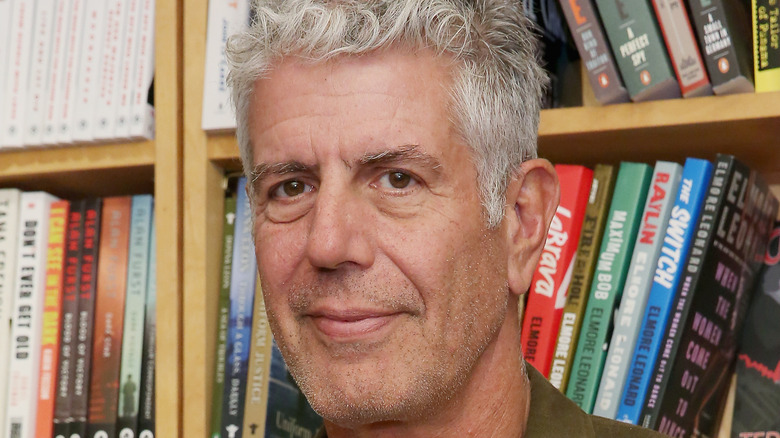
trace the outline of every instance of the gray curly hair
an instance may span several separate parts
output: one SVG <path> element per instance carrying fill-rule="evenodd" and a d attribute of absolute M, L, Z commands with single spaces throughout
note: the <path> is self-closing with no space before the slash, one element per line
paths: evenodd
<path fill-rule="evenodd" d="M 507 184 L 525 160 L 535 158 L 540 105 L 547 78 L 537 61 L 536 42 L 530 21 L 524 16 L 520 1 L 501 0 L 254 0 L 254 19 L 249 29 L 230 38 L 226 47 L 231 69 L 228 80 L 231 85 L 237 120 L 237 137 L 245 173 L 251 175 L 253 159 L 248 127 L 248 109 L 256 80 L 265 76 L 279 59 L 290 55 L 318 63 L 341 55 L 354 56 L 392 47 L 407 47 L 432 50 L 437 54 L 451 57 L 455 62 L 454 80 L 451 91 L 451 120 L 465 141 L 472 149 L 482 203 L 490 226 L 497 226 L 503 217 Z"/>

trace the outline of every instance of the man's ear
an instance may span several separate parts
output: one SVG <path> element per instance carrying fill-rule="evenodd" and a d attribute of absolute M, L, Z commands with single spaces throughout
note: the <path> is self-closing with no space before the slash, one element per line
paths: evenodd
<path fill-rule="evenodd" d="M 542 159 L 533 159 L 523 163 L 516 175 L 510 182 L 507 189 L 507 202 L 505 216 L 508 245 L 508 286 L 513 293 L 520 295 L 527 291 L 541 253 L 545 243 L 549 226 L 559 203 L 560 191 L 557 174 L 549 161 Z"/>

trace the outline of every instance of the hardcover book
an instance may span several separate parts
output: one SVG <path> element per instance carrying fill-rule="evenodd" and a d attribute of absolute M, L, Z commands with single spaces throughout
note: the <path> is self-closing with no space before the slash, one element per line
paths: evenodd
<path fill-rule="evenodd" d="M 752 29 L 755 88 L 757 92 L 780 91 L 780 4 L 775 0 L 751 0 Z"/>
<path fill-rule="evenodd" d="M 49 231 L 47 248 L 45 257 L 46 261 L 43 312 L 41 340 L 41 352 L 38 388 L 38 399 L 35 437 L 50 437 L 53 433 L 53 424 L 57 367 L 61 340 L 60 331 L 60 323 L 62 308 L 62 294 L 63 268 L 70 201 L 60 200 L 52 203 L 48 223 Z"/>
<path fill-rule="evenodd" d="M 62 295 L 61 338 L 57 378 L 54 417 L 53 421 L 55 438 L 68 437 L 68 426 L 72 422 L 71 401 L 75 379 L 75 366 L 76 344 L 78 328 L 78 303 L 80 283 L 81 255 L 83 244 L 86 200 L 72 201 L 69 214 L 64 257 Z"/>
<path fill-rule="evenodd" d="M 680 184 L 663 238 L 661 251 L 653 269 L 653 281 L 641 319 L 640 333 L 632 353 L 629 370 L 621 396 L 616 419 L 623 422 L 638 423 L 651 375 L 652 367 L 656 362 L 666 322 L 669 316 L 683 267 L 687 259 L 690 245 L 712 175 L 712 164 L 705 160 L 689 158 L 685 163 Z"/>
<path fill-rule="evenodd" d="M 99 91 L 95 113 L 93 131 L 95 140 L 102 141 L 113 139 L 116 133 L 116 116 L 118 108 L 119 86 L 119 77 L 123 63 L 123 37 L 126 25 L 127 11 L 127 2 L 120 0 L 104 0 L 106 4 L 105 25 L 105 33 L 101 35 L 104 47 L 99 62 L 100 78 L 98 87 Z"/>
<path fill-rule="evenodd" d="M 62 95 L 61 106 L 56 109 L 55 120 L 57 124 L 55 137 L 57 143 L 62 144 L 72 143 L 73 139 L 74 126 L 76 122 L 75 117 L 77 97 L 77 90 L 79 90 L 79 78 L 78 74 L 80 66 L 81 55 L 87 48 L 82 47 L 85 33 L 84 29 L 86 17 L 86 6 L 87 0 L 71 0 L 70 6 L 72 9 L 70 17 L 67 47 L 66 51 L 67 55 L 64 60 L 63 67 L 64 72 L 62 76 Z"/>
<path fill-rule="evenodd" d="M 78 86 L 76 90 L 77 102 L 73 107 L 74 114 L 73 133 L 72 137 L 74 142 L 89 142 L 95 140 L 96 118 L 96 110 L 100 98 L 103 52 L 108 49 L 105 37 L 107 1 L 103 0 L 85 0 L 84 24 L 78 72 L 77 76 Z"/>
<path fill-rule="evenodd" d="M 547 238 L 533 277 L 528 295 L 521 333 L 521 340 L 524 359 L 548 378 L 554 345 L 557 338 L 563 307 L 574 264 L 574 258 L 593 177 L 593 171 L 583 166 L 561 164 L 554 166 L 560 182 L 560 201 L 548 231 Z"/>
<path fill-rule="evenodd" d="M 227 336 L 230 308 L 230 289 L 236 210 L 236 196 L 232 194 L 225 198 L 224 205 L 223 226 L 221 278 L 218 307 L 218 317 L 216 338 L 214 376 L 214 382 L 212 387 L 211 414 L 211 438 L 220 438 L 222 408 L 222 398 L 224 391 L 224 386 Z"/>
<path fill-rule="evenodd" d="M 626 379 L 631 353 L 634 349 L 652 280 L 653 269 L 659 256 L 664 232 L 668 223 L 683 167 L 676 163 L 659 161 L 655 166 L 629 268 L 628 275 L 615 319 L 614 327 L 594 409 L 594 415 L 615 419 L 617 413 L 618 403 Z"/>
<path fill-rule="evenodd" d="M 24 119 L 26 111 L 28 85 L 30 76 L 30 66 L 32 55 L 32 45 L 35 5 L 35 1 L 15 1 L 11 5 L 11 12 L 8 61 L 8 69 L 3 86 L 5 87 L 3 99 L 0 103 L 3 109 L 0 113 L 4 129 L 0 146 L 4 148 L 19 148 L 23 146 L 24 130 Z"/>
<path fill-rule="evenodd" d="M 141 8 L 143 0 L 125 0 L 126 6 L 126 11 L 123 25 L 124 29 L 121 35 L 122 45 L 120 56 L 121 61 L 117 75 L 117 87 L 115 129 L 114 138 L 128 138 L 130 131 L 130 120 L 132 108 L 132 99 L 134 79 L 134 72 L 136 67 L 139 41 L 139 28 Z"/>
<path fill-rule="evenodd" d="M 72 438 L 86 438 L 86 424 L 88 412 L 88 403 L 94 332 L 95 295 L 97 286 L 98 264 L 98 258 L 101 230 L 102 198 L 92 198 L 85 201 L 84 226 L 83 242 L 81 247 L 78 298 L 77 334 L 76 340 L 73 394 L 71 401 L 71 420 L 69 426 L 68 436 Z"/>
<path fill-rule="evenodd" d="M 740 340 L 736 366 L 736 386 L 731 433 L 732 438 L 764 436 L 765 437 L 780 436 L 780 357 L 780 278 L 780 222 L 775 222 L 764 259 L 764 265 L 757 284 Z"/>
<path fill-rule="evenodd" d="M 138 415 L 140 404 L 141 372 L 142 364 L 145 306 L 147 292 L 151 228 L 154 214 L 153 199 L 152 195 L 137 195 L 132 197 L 132 207 L 128 255 L 124 324 L 121 348 L 121 361 L 119 377 L 119 386 L 118 415 L 117 426 L 120 436 L 134 437 L 138 435 Z"/>
<path fill-rule="evenodd" d="M 685 7 L 682 0 L 652 0 L 653 5 L 658 21 L 683 97 L 694 97 L 712 95 L 712 89 L 693 32 Z"/>
<path fill-rule="evenodd" d="M 624 85 L 617 68 L 601 24 L 598 19 L 595 7 L 592 0 L 560 0 L 560 4 L 584 66 L 588 74 L 588 78 L 597 100 L 602 104 L 622 103 L 630 100 L 628 92 Z"/>
<path fill-rule="evenodd" d="M 9 65 L 9 54 L 11 47 L 9 39 L 10 39 L 11 22 L 12 0 L 0 0 L 0 65 Z M 6 83 L 6 78 L 9 68 L 2 68 L 0 71 L 0 148 L 3 144 L 2 140 L 5 130 L 5 116 L 4 118 L 6 96 L 7 96 Z M 0 413 L 0 426 L 3 422 L 4 414 Z M 0 401 L 0 412 L 3 412 L 3 406 Z M 0 392 L 3 388 L 0 384 Z"/>
<path fill-rule="evenodd" d="M 234 243 L 232 261 L 230 295 L 230 306 L 226 350 L 226 360 L 222 412 L 222 424 L 221 433 L 223 438 L 241 438 L 243 433 L 243 420 L 246 392 L 254 297 L 257 277 L 257 267 L 251 230 L 251 211 L 246 191 L 246 177 L 241 177 L 238 182 Z"/>
<path fill-rule="evenodd" d="M 59 111 L 65 96 L 65 84 L 64 77 L 66 72 L 65 64 L 69 55 L 68 48 L 71 14 L 75 12 L 70 1 L 64 1 L 60 0 L 55 3 L 53 30 L 51 46 L 51 59 L 46 73 L 47 77 L 47 84 L 44 103 L 41 144 L 52 145 L 57 144 L 57 130 Z M 73 29 L 74 33 L 80 29 Z"/>
<path fill-rule="evenodd" d="M 750 15 L 742 1 L 704 0 L 689 0 L 688 4 L 699 44 L 715 95 L 754 92 L 752 69 L 752 60 L 750 22 Z"/>
<path fill-rule="evenodd" d="M 550 370 L 549 380 L 557 388 L 565 394 L 580 331 L 593 275 L 606 220 L 614 188 L 616 169 L 610 165 L 600 164 L 595 166 L 588 202 L 585 212 L 572 275 L 561 319 L 561 323 Z"/>
<path fill-rule="evenodd" d="M 691 314 L 682 329 L 680 348 L 686 354 L 678 354 L 672 366 L 671 374 L 660 402 L 657 427 L 660 432 L 675 436 L 693 434 L 711 435 L 715 430 L 718 415 L 723 405 L 736 351 L 736 341 L 740 333 L 757 273 L 762 263 L 769 234 L 777 212 L 777 201 L 757 173 L 736 161 L 735 170 L 725 187 L 726 197 L 719 220 L 715 224 L 713 245 L 702 254 L 701 272 L 695 285 L 691 285 Z M 719 163 L 733 158 L 718 157 Z"/>
<path fill-rule="evenodd" d="M 256 297 L 254 309 L 252 334 L 249 360 L 246 397 L 244 411 L 244 437 L 264 437 L 267 420 L 267 411 L 269 399 L 269 391 L 270 369 L 272 358 L 273 337 L 267 317 L 260 282 L 258 282 L 255 293 Z"/>
<path fill-rule="evenodd" d="M 155 0 L 141 0 L 141 10 L 139 26 L 138 52 L 134 66 L 134 70 L 130 124 L 130 130 L 129 134 L 131 138 L 153 138 L 155 130 L 152 83 L 154 76 L 155 50 L 154 45 L 155 27 Z"/>
<path fill-rule="evenodd" d="M 11 332 L 11 344 L 8 355 L 9 359 L 6 413 L 6 422 L 3 426 L 2 435 L 10 437 L 29 438 L 35 437 L 43 322 L 44 290 L 46 283 L 46 258 L 49 230 L 49 218 L 51 206 L 58 199 L 44 192 L 23 192 L 19 204 L 19 224 L 16 250 L 15 293 Z"/>
<path fill-rule="evenodd" d="M 131 214 L 132 198 L 128 196 L 104 198 L 103 203 L 97 283 L 95 300 L 93 346 L 89 393 L 89 408 L 87 422 L 88 436 L 92 438 L 103 436 L 115 436 L 118 410 L 120 360 L 123 331 L 123 325 L 128 266 L 128 254 Z"/>
<path fill-rule="evenodd" d="M 659 29 L 647 0 L 595 0 L 603 24 L 623 80 L 633 101 L 640 101 L 676 98 L 682 96 L 663 42 Z"/>
<path fill-rule="evenodd" d="M 619 169 L 611 204 L 590 291 L 590 295 L 583 320 L 583 327 L 579 339 L 568 385 L 566 395 L 586 412 L 591 413 L 594 405 L 608 347 L 610 333 L 613 322 L 613 310 L 622 293 L 634 244 L 652 173 L 652 167 L 642 163 L 622 162 Z"/>
<path fill-rule="evenodd" d="M 29 75 L 25 107 L 23 142 L 25 146 L 40 145 L 43 137 L 43 125 L 45 120 L 46 92 L 49 66 L 52 55 L 52 37 L 54 21 L 55 0 L 35 0 L 35 14 L 33 32 L 32 45 L 26 49 L 32 51 L 29 69 Z"/>
<path fill-rule="evenodd" d="M 19 224 L 19 204 L 21 192 L 16 189 L 0 189 L 0 352 L 10 352 L 12 317 L 14 302 L 16 268 L 17 258 L 17 240 L 19 236 L 18 228 Z M 5 428 L 6 405 L 8 393 L 8 373 L 9 359 L 1 359 L 0 364 L 0 428 Z"/>

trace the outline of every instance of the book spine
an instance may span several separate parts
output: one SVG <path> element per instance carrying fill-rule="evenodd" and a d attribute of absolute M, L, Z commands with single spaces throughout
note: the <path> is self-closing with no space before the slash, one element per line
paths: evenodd
<path fill-rule="evenodd" d="M 595 0 L 607 35 L 621 75 L 633 101 L 641 101 L 681 97 L 680 90 L 675 77 L 658 28 L 647 0 Z"/>
<path fill-rule="evenodd" d="M 595 415 L 614 419 L 617 413 L 618 403 L 627 376 L 630 356 L 634 349 L 639 333 L 641 319 L 652 282 L 653 269 L 660 254 L 663 233 L 667 226 L 681 177 L 682 167 L 676 163 L 660 161 L 655 166 L 636 241 L 629 268 L 628 275 L 616 317 L 594 410 Z"/>
<path fill-rule="evenodd" d="M 655 266 L 652 284 L 642 318 L 639 337 L 632 353 L 631 364 L 621 397 L 616 420 L 637 424 L 646 395 L 653 366 L 656 362 L 662 336 L 681 274 L 681 268 L 687 262 L 690 245 L 712 173 L 712 165 L 706 160 L 688 159 L 685 164 L 680 185 L 664 235 L 661 252 Z"/>
<path fill-rule="evenodd" d="M 10 68 L 9 52 L 11 47 L 10 42 L 12 7 L 13 0 L 0 0 L 0 65 L 9 66 L 0 70 L 0 148 L 3 144 L 3 137 L 6 130 L 5 123 L 5 104 L 7 95 L 6 84 L 6 80 L 7 72 Z M 3 414 L 0 413 L 0 425 L 3 424 Z M 3 406 L 0 401 L 0 412 Z M 0 386 L 0 390 L 2 390 L 3 386 Z"/>
<path fill-rule="evenodd" d="M 143 6 L 143 0 L 126 0 L 126 15 L 123 33 L 121 35 L 122 42 L 121 59 L 117 79 L 118 94 L 116 101 L 116 117 L 115 124 L 116 128 L 114 138 L 128 138 L 130 131 L 130 120 L 132 109 L 133 85 L 138 53 L 139 41 L 141 7 Z"/>
<path fill-rule="evenodd" d="M 736 349 L 736 340 L 740 332 L 760 261 L 763 256 L 771 227 L 777 213 L 777 202 L 761 179 L 740 162 L 725 187 L 726 194 L 720 217 L 715 224 L 713 244 L 705 254 L 698 283 L 693 292 L 691 314 L 683 328 L 680 349 L 686 354 L 679 354 L 675 360 L 658 415 L 658 429 L 672 435 L 684 434 L 709 435 L 713 433 L 724 398 Z"/>
<path fill-rule="evenodd" d="M 609 341 L 607 336 L 611 327 L 613 310 L 621 295 L 634 245 L 635 239 L 652 174 L 652 168 L 646 164 L 625 162 L 620 165 L 607 223 L 602 242 L 583 322 L 584 326 L 579 339 L 566 395 L 588 413 L 592 411 L 607 351 L 606 346 Z"/>
<path fill-rule="evenodd" d="M 675 360 L 679 349 L 682 332 L 681 328 L 685 326 L 690 311 L 693 294 L 705 253 L 712 244 L 713 230 L 724 201 L 724 188 L 733 171 L 733 164 L 730 158 L 724 156 L 725 161 L 716 162 L 713 172 L 713 176 L 702 209 L 700 218 L 690 246 L 690 256 L 685 264 L 674 295 L 667 324 L 659 348 L 658 357 L 652 370 L 651 377 L 641 412 L 640 422 L 647 427 L 657 427 L 658 414 L 671 372 L 671 367 Z"/>
<path fill-rule="evenodd" d="M 146 300 L 143 358 L 143 365 L 142 369 L 139 418 L 139 438 L 154 438 L 155 434 L 155 359 L 156 337 L 156 299 L 157 279 L 156 234 L 155 221 L 152 221 L 151 228 L 150 252 L 148 272 L 148 280 Z"/>
<path fill-rule="evenodd" d="M 84 232 L 80 255 L 79 287 L 77 329 L 73 391 L 73 396 L 71 400 L 71 408 L 72 420 L 69 425 L 69 438 L 84 438 L 86 434 L 86 424 L 88 412 L 89 378 L 92 367 L 92 354 L 94 331 L 95 296 L 97 285 L 98 258 L 101 230 L 102 200 L 98 198 L 85 200 L 84 217 Z"/>
<path fill-rule="evenodd" d="M 20 203 L 19 233 L 16 251 L 17 265 L 15 274 L 15 299 L 11 340 L 6 417 L 6 423 L 3 429 L 3 435 L 10 437 L 33 438 L 35 435 L 43 321 L 44 293 L 46 278 L 46 254 L 48 242 L 50 208 L 56 198 L 42 192 L 26 192 L 21 194 Z"/>
<path fill-rule="evenodd" d="M 63 273 L 67 225 L 70 205 L 69 201 L 56 201 L 51 206 L 48 224 L 49 231 L 46 260 L 43 315 L 42 321 L 41 352 L 41 358 L 38 387 L 38 398 L 35 437 L 53 437 L 53 425 L 56 375 L 58 367 L 60 344 L 60 321 L 62 310 L 62 295 Z"/>
<path fill-rule="evenodd" d="M 230 299 L 230 310 L 226 349 L 226 364 L 223 396 L 221 433 L 223 438 L 241 438 L 243 431 L 243 418 L 247 379 L 247 371 L 249 356 L 249 342 L 251 335 L 253 302 L 257 272 L 257 267 L 251 230 L 251 211 L 245 189 L 247 178 L 241 177 L 238 183 L 234 244 L 232 260 Z"/>
<path fill-rule="evenodd" d="M 51 58 L 49 67 L 46 72 L 47 76 L 47 83 L 44 101 L 41 144 L 53 145 L 57 143 L 58 110 L 61 106 L 64 95 L 64 81 L 65 69 L 64 65 L 68 56 L 68 42 L 70 29 L 69 25 L 72 9 L 70 0 L 56 0 L 55 5 L 53 31 L 51 42 Z"/>
<path fill-rule="evenodd" d="M 266 436 L 290 436 L 289 430 L 294 427 L 301 436 L 315 436 L 316 432 L 322 425 L 322 419 L 313 411 L 305 397 L 290 374 L 276 343 L 274 339 L 273 343 L 269 384 L 268 407 L 265 429 Z"/>
<path fill-rule="evenodd" d="M 206 58 L 204 70 L 204 82 L 202 124 L 202 128 L 207 131 L 234 129 L 236 126 L 234 111 L 230 101 L 230 92 L 226 82 L 228 70 L 225 48 L 228 36 L 246 28 L 250 17 L 248 0 L 210 0 L 209 4 L 207 37 L 206 42 Z"/>
<path fill-rule="evenodd" d="M 137 195 L 132 197 L 132 207 L 129 243 L 124 322 L 121 350 L 121 358 L 119 378 L 118 420 L 117 426 L 120 436 L 131 438 L 138 435 L 138 416 L 143 344 L 144 317 L 149 260 L 151 223 L 153 218 L 153 199 L 151 195 Z"/>
<path fill-rule="evenodd" d="M 254 308 L 252 336 L 250 349 L 246 399 L 245 401 L 243 427 L 245 437 L 264 437 L 268 403 L 268 395 L 273 338 L 267 317 L 260 282 L 257 282 L 255 294 L 256 300 Z"/>
<path fill-rule="evenodd" d="M 230 292 L 232 261 L 236 211 L 236 196 L 226 196 L 224 204 L 223 229 L 223 243 L 221 280 L 218 307 L 218 317 L 216 343 L 214 375 L 214 382 L 212 387 L 211 424 L 211 437 L 216 438 L 220 436 L 222 408 L 222 397 L 224 389 L 226 344 L 230 309 Z"/>
<path fill-rule="evenodd" d="M 120 0 L 107 0 L 106 12 L 105 44 L 101 61 L 100 92 L 94 121 L 95 125 L 95 139 L 99 141 L 111 140 L 115 138 L 117 130 L 116 117 L 118 110 L 118 102 L 120 91 L 120 75 L 124 62 L 123 58 L 124 36 L 126 29 L 128 14 L 128 2 Z"/>
<path fill-rule="evenodd" d="M 32 43 L 34 19 L 36 2 L 32 1 L 15 0 L 12 4 L 9 45 L 9 59 L 5 87 L 5 99 L 0 104 L 4 106 L 3 117 L 5 131 L 2 137 L 2 147 L 13 148 L 19 148 L 23 146 L 24 127 L 24 118 L 26 111 L 27 93 L 32 55 Z"/>
<path fill-rule="evenodd" d="M 602 239 L 608 210 L 613 192 L 616 172 L 613 166 L 600 164 L 595 167 L 591 187 L 576 255 L 574 269 L 561 319 L 561 323 L 550 370 L 550 382 L 564 394 L 566 391 L 574 355 L 581 328 L 581 323 L 587 302 L 599 249 L 599 244 Z"/>
<path fill-rule="evenodd" d="M 756 92 L 771 92 L 780 90 L 780 24 L 780 4 L 775 0 L 751 0 L 754 74 Z"/>
<path fill-rule="evenodd" d="M 70 0 L 71 10 L 67 43 L 66 54 L 63 65 L 64 72 L 62 76 L 62 98 L 60 107 L 56 109 L 56 131 L 55 136 L 57 144 L 67 144 L 73 142 L 73 126 L 75 122 L 74 116 L 77 99 L 79 64 L 82 52 L 87 49 L 82 47 L 83 37 L 87 32 L 84 31 L 85 21 L 86 0 Z"/>
<path fill-rule="evenodd" d="M 73 141 L 81 143 L 94 141 L 95 137 L 95 114 L 100 97 L 102 82 L 101 75 L 102 71 L 101 65 L 107 45 L 105 36 L 107 1 L 103 0 L 86 0 L 82 42 L 77 79 L 78 87 L 76 91 L 77 102 L 73 107 L 74 112 L 73 135 Z"/>
<path fill-rule="evenodd" d="M 116 427 L 119 387 L 120 360 L 128 263 L 128 253 L 132 199 L 128 197 L 105 198 L 103 204 L 94 323 L 92 362 L 89 391 L 89 401 L 87 425 L 88 437 L 95 438 L 107 435 L 113 437 L 116 433 Z"/>
<path fill-rule="evenodd" d="M 712 89 L 707 76 L 705 67 L 701 58 L 689 19 L 682 0 L 652 0 L 653 5 L 658 21 L 683 97 L 693 97 L 711 95 Z"/>
<path fill-rule="evenodd" d="M 55 0 L 36 0 L 37 4 L 34 22 L 33 39 L 32 38 L 30 73 L 28 88 L 27 101 L 25 109 L 23 141 L 25 146 L 41 145 L 43 129 L 43 123 L 45 119 L 46 95 L 48 73 L 52 56 L 52 39 L 54 22 Z"/>
<path fill-rule="evenodd" d="M 749 18 L 741 6 L 726 11 L 726 4 L 720 0 L 690 0 L 688 3 L 699 45 L 709 76 L 715 94 L 747 93 L 754 92 L 752 72 L 752 64 L 749 59 L 751 54 L 748 48 L 750 35 L 749 30 L 743 28 L 748 26 Z M 743 35 L 746 30 L 747 34 Z"/>
<path fill-rule="evenodd" d="M 766 437 L 780 435 L 780 418 L 777 414 L 780 410 L 780 368 L 780 317 L 780 296 L 778 296 L 780 273 L 780 221 L 776 221 L 771 234 L 762 269 L 744 326 L 739 345 L 736 368 L 736 386 L 731 433 L 732 437 L 755 436 L 757 431 L 762 431 Z"/>
<path fill-rule="evenodd" d="M 573 263 L 592 180 L 592 171 L 582 166 L 564 165 L 556 165 L 555 169 L 560 181 L 561 193 L 559 205 L 548 229 L 548 235 L 538 264 L 531 282 L 521 333 L 521 340 L 524 359 L 542 373 L 546 378 L 548 377 L 566 295 L 573 269 Z"/>
<path fill-rule="evenodd" d="M 565 17 L 584 66 L 596 98 L 602 105 L 626 102 L 630 100 L 628 92 L 620 76 L 602 27 L 598 20 L 593 2 L 589 0 L 559 0 L 560 5 Z"/>
<path fill-rule="evenodd" d="M 84 231 L 84 218 L 86 205 L 85 200 L 72 202 L 69 214 L 63 271 L 62 300 L 62 312 L 60 329 L 61 338 L 55 398 L 54 423 L 54 438 L 67 437 L 67 425 L 72 421 L 70 399 L 73 393 L 77 330 L 79 287 L 80 283 L 81 255 Z"/>
<path fill-rule="evenodd" d="M 136 139 L 153 137 L 155 129 L 154 122 L 154 109 L 150 101 L 152 91 L 151 87 L 154 75 L 154 63 L 155 57 L 154 42 L 155 30 L 154 26 L 155 20 L 155 0 L 141 0 L 141 10 L 139 26 L 138 52 L 135 65 L 130 124 L 130 137 Z"/>
<path fill-rule="evenodd" d="M 0 352 L 7 354 L 10 350 L 12 321 L 11 316 L 13 312 L 15 288 L 17 242 L 19 235 L 19 205 L 20 192 L 15 189 L 0 189 Z M 0 364 L 0 429 L 5 427 L 6 406 L 8 394 L 8 375 L 9 359 L 1 359 Z"/>

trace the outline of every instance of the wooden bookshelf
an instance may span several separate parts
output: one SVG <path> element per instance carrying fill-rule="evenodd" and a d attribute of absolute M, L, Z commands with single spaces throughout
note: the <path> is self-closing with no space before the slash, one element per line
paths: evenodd
<path fill-rule="evenodd" d="M 713 158 L 717 152 L 732 153 L 761 172 L 780 198 L 780 104 L 780 93 L 766 93 L 625 104 L 603 107 L 584 107 L 542 111 L 538 153 L 554 162 L 581 163 L 591 165 L 602 162 L 615 163 L 624 160 L 652 162 L 659 159 L 682 162 L 687 157 Z M 205 437 L 209 431 L 221 246 L 221 219 L 223 207 L 223 174 L 241 169 L 234 132 L 207 134 L 201 128 L 207 9 L 207 0 L 187 2 L 184 12 L 184 125 L 184 167 L 183 338 L 183 415 L 187 420 L 182 427 L 183 437 Z"/>
<path fill-rule="evenodd" d="M 28 148 L 0 151 L 0 187 L 15 187 L 25 190 L 44 190 L 61 197 L 70 198 L 155 193 L 155 218 L 157 229 L 157 258 L 159 266 L 157 277 L 156 423 L 157 437 L 181 437 L 181 361 L 182 209 L 182 165 L 181 76 L 182 44 L 181 15 L 183 0 L 157 0 L 156 5 L 156 23 L 155 112 L 156 134 L 154 140 L 40 148 Z"/>

